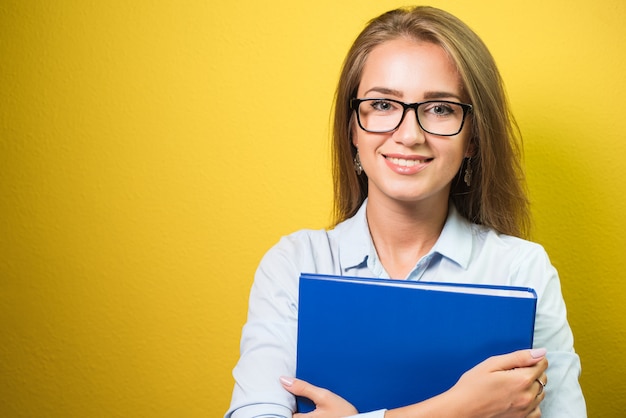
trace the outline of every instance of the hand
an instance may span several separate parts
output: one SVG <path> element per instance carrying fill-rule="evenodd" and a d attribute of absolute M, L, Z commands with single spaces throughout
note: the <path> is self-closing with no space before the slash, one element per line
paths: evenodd
<path fill-rule="evenodd" d="M 335 418 L 344 417 L 357 414 L 358 412 L 354 406 L 344 399 L 326 389 L 320 388 L 302 380 L 293 378 L 281 377 L 280 380 L 284 388 L 291 393 L 298 396 L 303 396 L 314 402 L 316 406 L 315 410 L 305 414 L 297 413 L 292 416 L 295 418 Z"/>
<path fill-rule="evenodd" d="M 545 396 L 542 386 L 538 379 L 545 384 L 548 380 L 545 371 L 548 366 L 544 349 L 536 350 L 523 350 L 500 356 L 491 357 L 473 368 L 464 374 L 453 388 L 449 391 L 459 405 L 465 405 L 465 412 L 472 411 L 468 416 L 485 417 L 506 417 L 533 418 L 541 416 L 540 404 Z"/>

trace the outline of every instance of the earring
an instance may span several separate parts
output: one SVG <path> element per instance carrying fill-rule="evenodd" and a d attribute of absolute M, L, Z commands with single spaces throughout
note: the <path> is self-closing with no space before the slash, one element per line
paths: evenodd
<path fill-rule="evenodd" d="M 354 168 L 355 172 L 356 170 L 357 175 L 361 175 L 361 174 L 363 171 L 363 167 L 362 167 L 359 154 L 357 149 L 357 151 L 356 154 L 353 160 Z"/>
<path fill-rule="evenodd" d="M 464 181 L 469 188 L 471 185 L 472 176 L 473 172 L 471 166 L 471 157 L 468 157 L 466 167 L 464 174 Z"/>

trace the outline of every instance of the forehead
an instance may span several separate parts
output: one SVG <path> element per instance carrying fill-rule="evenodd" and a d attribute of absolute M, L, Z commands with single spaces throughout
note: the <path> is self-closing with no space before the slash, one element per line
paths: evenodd
<path fill-rule="evenodd" d="M 399 93 L 405 98 L 412 97 L 417 100 L 427 92 L 448 92 L 452 95 L 460 97 L 462 92 L 461 78 L 453 61 L 448 54 L 442 47 L 431 42 L 420 41 L 404 38 L 398 38 L 381 43 L 371 50 L 365 62 L 359 85 L 358 94 L 362 95 L 373 89 L 383 89 L 392 90 Z"/>

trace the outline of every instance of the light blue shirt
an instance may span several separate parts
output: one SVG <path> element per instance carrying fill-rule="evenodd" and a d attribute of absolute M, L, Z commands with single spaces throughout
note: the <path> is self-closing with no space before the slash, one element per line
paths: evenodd
<path fill-rule="evenodd" d="M 376 253 L 366 220 L 366 201 L 355 216 L 337 225 L 333 230 L 302 230 L 282 238 L 263 258 L 258 268 L 250 294 L 248 318 L 242 332 L 240 358 L 233 372 L 235 384 L 230 408 L 225 418 L 291 418 L 295 407 L 295 398 L 279 384 L 279 376 L 295 376 L 298 299 L 298 279 L 301 272 L 337 275 L 389 278 Z M 581 369 L 580 360 L 573 347 L 573 335 L 568 324 L 558 276 L 544 249 L 538 244 L 498 233 L 491 229 L 470 223 L 452 206 L 441 234 L 431 251 L 420 260 L 406 279 L 442 282 L 477 283 L 529 287 L 535 289 L 538 299 L 534 339 L 534 347 L 547 347 L 549 364 L 545 400 L 541 403 L 542 416 L 546 418 L 566 417 L 571 418 L 586 417 L 585 401 L 578 380 Z M 385 413 L 381 411 L 361 411 L 360 417 L 382 418 Z"/>

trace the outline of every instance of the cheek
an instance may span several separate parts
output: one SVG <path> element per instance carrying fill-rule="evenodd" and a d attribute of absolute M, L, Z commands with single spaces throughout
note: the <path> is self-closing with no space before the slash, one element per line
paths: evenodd
<path fill-rule="evenodd" d="M 450 171 L 456 171 L 460 168 L 463 163 L 463 161 L 466 157 L 468 143 L 465 142 L 461 143 L 457 143 L 452 146 L 439 149 L 439 157 L 446 160 L 446 165 Z"/>

